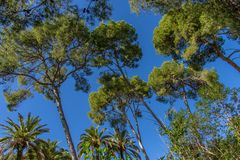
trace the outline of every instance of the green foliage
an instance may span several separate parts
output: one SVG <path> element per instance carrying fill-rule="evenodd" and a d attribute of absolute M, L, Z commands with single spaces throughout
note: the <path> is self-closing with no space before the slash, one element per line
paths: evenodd
<path fill-rule="evenodd" d="M 87 20 L 86 21 L 93 25 L 96 21 L 96 20 L 99 21 L 109 20 L 112 14 L 112 7 L 108 0 L 88 0 L 89 2 L 89 4 L 86 9 L 85 7 L 83 10 L 83 18 Z"/>
<path fill-rule="evenodd" d="M 49 129 L 45 128 L 47 126 L 39 124 L 41 120 L 39 117 L 35 117 L 33 116 L 29 113 L 26 119 L 24 120 L 23 116 L 20 114 L 18 114 L 18 119 L 19 123 L 16 123 L 11 119 L 9 117 L 5 124 L 1 124 L 2 129 L 3 129 L 6 136 L 0 139 L 0 144 L 3 148 L 3 152 L 2 154 L 5 159 L 14 159 L 21 158 L 17 156 L 20 156 L 28 159 L 37 160 L 43 159 L 50 160 L 59 160 L 59 158 L 64 159 L 62 160 L 67 160 L 71 159 L 69 153 L 65 150 L 61 148 L 58 148 L 58 142 L 54 141 L 54 142 L 49 141 L 51 140 L 46 141 L 38 137 L 44 133 L 49 132 Z"/>
<path fill-rule="evenodd" d="M 47 140 L 47 141 L 43 143 L 38 145 L 38 148 L 41 148 L 42 156 L 41 158 L 33 151 L 35 150 L 30 149 L 24 156 L 25 158 L 33 160 L 40 160 L 40 159 L 44 158 L 46 160 L 59 160 L 59 159 L 63 160 L 67 160 L 71 159 L 71 157 L 69 153 L 64 149 L 59 147 L 57 141 L 53 141 Z"/>
<path fill-rule="evenodd" d="M 21 80 L 16 89 L 18 92 L 12 94 L 9 92 L 5 93 L 9 104 L 10 110 L 14 110 L 17 105 L 24 100 L 30 96 L 25 96 L 37 92 L 43 95 L 48 99 L 56 103 L 68 144 L 70 148 L 71 156 L 77 158 L 77 157 L 65 117 L 63 112 L 60 91 L 62 84 L 72 76 L 75 81 L 76 90 L 80 90 L 87 92 L 89 88 L 89 85 L 85 77 L 91 74 L 90 65 L 91 54 L 90 50 L 91 48 L 89 43 L 90 39 L 90 33 L 84 22 L 77 14 L 69 13 L 64 13 L 64 15 L 59 16 L 55 16 L 51 19 L 49 19 L 38 25 L 35 25 L 19 32 L 12 32 L 12 30 L 8 28 L 4 29 L 2 33 L 0 51 L 0 77 L 5 83 L 5 87 L 10 88 L 11 82 L 15 82 Z"/>
<path fill-rule="evenodd" d="M 131 78 L 129 81 L 125 79 L 122 77 L 118 77 L 109 75 L 105 75 L 99 80 L 100 82 L 103 86 L 96 92 L 92 92 L 89 97 L 89 102 L 91 107 L 91 111 L 89 112 L 89 116 L 93 119 L 95 123 L 100 123 L 100 124 L 112 116 L 116 116 L 115 115 L 107 114 L 112 110 L 120 111 L 125 109 L 123 108 L 127 107 L 131 102 L 137 102 L 138 104 L 139 98 L 140 97 L 144 97 L 148 98 L 151 97 L 150 89 L 149 88 L 146 83 L 136 76 Z"/>
<path fill-rule="evenodd" d="M 22 90 L 20 89 L 12 92 L 8 90 L 7 89 L 4 93 L 4 96 L 8 104 L 7 106 L 10 111 L 13 110 L 14 110 L 15 107 L 20 103 L 32 95 L 30 91 L 28 90 Z"/>
<path fill-rule="evenodd" d="M 67 0 L 58 0 L 54 1 L 42 0 L 33 0 L 30 2 L 27 0 L 20 0 L 22 1 L 14 0 L 9 0 L 7 1 L 1 1 L 0 4 L 0 10 L 1 14 L 0 17 L 0 25 L 12 27 L 15 31 L 23 28 L 29 25 L 35 24 L 39 23 L 45 19 L 54 17 L 54 16 L 58 15 L 64 10 L 69 7 L 68 5 L 69 1 Z"/>
<path fill-rule="evenodd" d="M 134 28 L 125 22 L 124 21 L 116 22 L 111 21 L 106 24 L 101 23 L 92 33 L 92 38 L 93 50 L 95 54 L 95 57 L 93 61 L 93 65 L 97 67 L 100 67 L 117 65 L 122 68 L 125 67 L 133 68 L 137 67 L 136 61 L 137 62 L 141 59 L 142 53 L 140 48 L 136 41 L 137 39 L 137 35 Z"/>
<path fill-rule="evenodd" d="M 55 16 L 54 18 L 44 21 L 44 23 L 28 28 L 19 32 L 12 33 L 10 29 L 6 28 L 2 34 L 2 43 L 0 47 L 0 55 L 7 55 L 7 58 L 0 58 L 0 71 L 2 80 L 8 79 L 13 81 L 5 81 L 7 88 L 11 82 L 16 82 L 17 79 L 20 82 L 18 88 L 28 90 L 31 94 L 35 91 L 43 95 L 48 99 L 55 102 L 58 108 L 68 143 L 70 147 L 71 155 L 74 156 L 74 148 L 70 135 L 66 120 L 62 111 L 60 92 L 61 85 L 71 76 L 74 77 L 76 90 L 81 90 L 85 92 L 89 91 L 89 85 L 85 77 L 91 74 L 90 66 L 101 67 L 107 65 L 99 63 L 99 59 L 105 57 L 112 61 L 117 61 L 119 67 L 128 67 L 133 68 L 137 66 L 136 63 L 141 57 L 141 51 L 136 41 L 137 37 L 134 28 L 124 22 L 115 23 L 110 21 L 107 25 L 103 24 L 90 33 L 83 20 L 76 14 L 64 12 L 64 15 Z M 20 95 L 22 96 L 15 96 L 9 104 L 12 110 L 21 102 L 28 97 Z M 8 97 L 13 97 L 9 91 Z M 102 41 L 108 42 L 103 44 Z"/>
<path fill-rule="evenodd" d="M 130 81 L 125 75 L 125 68 L 136 68 L 138 65 L 138 63 L 142 56 L 141 50 L 137 42 L 137 35 L 134 28 L 125 22 L 122 21 L 118 22 L 111 21 L 106 24 L 102 24 L 93 31 L 92 36 L 92 41 L 94 54 L 94 58 L 92 64 L 96 67 L 101 68 L 105 68 L 101 77 L 99 80 L 103 87 L 100 88 L 98 92 L 91 93 L 89 97 L 89 101 L 91 106 L 91 110 L 89 114 L 90 117 L 93 118 L 96 123 L 100 124 L 107 119 L 110 119 L 115 116 L 114 121 L 116 121 L 116 117 L 121 118 L 119 113 L 114 114 L 111 116 L 111 114 L 105 114 L 106 110 L 112 110 L 114 107 L 121 110 L 131 101 L 136 101 L 137 97 L 150 97 L 149 89 L 146 84 L 146 83 L 139 79 L 139 77 L 133 77 Z"/>
<path fill-rule="evenodd" d="M 111 136 L 113 137 L 112 140 L 113 147 L 118 154 L 119 158 L 124 159 L 140 159 L 139 150 L 138 148 L 131 139 L 132 139 L 129 135 L 127 131 L 123 130 L 125 131 L 115 131 L 115 134 Z"/>
<path fill-rule="evenodd" d="M 239 14 L 240 16 L 240 11 L 239 6 L 240 8 L 240 2 L 237 0 L 230 0 L 232 1 L 226 0 L 211 0 L 209 3 L 209 8 L 212 10 L 209 10 L 213 18 L 220 23 L 223 23 L 228 31 L 226 33 L 227 37 L 232 39 L 235 40 L 239 41 L 239 37 L 240 33 L 238 27 L 239 29 L 240 23 L 239 19 L 240 21 Z"/>
<path fill-rule="evenodd" d="M 169 135 L 170 143 L 170 149 L 169 156 L 173 156 L 180 159 L 231 159 L 235 159 L 239 157 L 239 149 L 240 145 L 239 140 L 238 128 L 239 106 L 239 89 L 233 89 L 228 91 L 228 96 L 223 99 L 219 100 L 205 100 L 198 104 L 197 108 L 192 117 L 189 117 L 187 112 L 183 110 L 179 111 L 174 111 L 169 114 L 170 121 L 169 130 L 168 132 L 162 133 Z M 200 141 L 196 138 L 195 129 L 196 127 L 200 135 Z"/>
<path fill-rule="evenodd" d="M 38 136 L 44 133 L 49 132 L 49 129 L 45 128 L 46 125 L 43 125 L 39 124 L 41 120 L 39 117 L 34 117 L 29 114 L 28 115 L 26 120 L 24 120 L 23 116 L 20 114 L 18 114 L 18 123 L 16 123 L 11 119 L 9 117 L 5 124 L 0 124 L 6 136 L 0 139 L 0 144 L 4 149 L 4 153 L 3 153 L 6 158 L 6 159 L 11 158 L 12 158 L 17 155 L 17 159 L 23 157 L 23 153 L 26 151 L 27 152 L 30 150 L 34 151 L 38 156 L 40 156 L 42 152 L 38 145 L 45 142 L 41 139 Z"/>
<path fill-rule="evenodd" d="M 42 145 L 44 158 L 48 160 L 59 160 L 61 157 L 61 160 L 67 160 L 71 159 L 71 157 L 68 151 L 62 148 L 58 147 L 58 142 L 56 141 L 51 142 L 49 139 L 45 144 Z"/>
<path fill-rule="evenodd" d="M 210 145 L 210 147 L 215 154 L 216 155 L 212 156 L 212 160 L 213 158 L 218 159 L 220 158 L 225 159 L 234 159 L 239 158 L 239 154 L 240 144 L 239 140 L 235 139 L 237 138 L 230 134 L 225 137 L 227 138 L 220 138 L 213 141 Z"/>
<path fill-rule="evenodd" d="M 220 2 L 212 1 L 208 2 L 210 3 L 194 3 L 188 2 L 181 6 L 181 8 L 172 10 L 168 12 L 164 16 L 160 22 L 159 26 L 155 29 L 154 34 L 153 40 L 155 48 L 160 54 L 167 55 L 171 55 L 173 58 L 180 57 L 186 60 L 190 64 L 196 67 L 204 65 L 206 62 L 210 62 L 214 60 L 218 57 L 225 61 L 231 65 L 239 71 L 239 67 L 232 59 L 238 50 L 234 48 L 232 53 L 224 49 L 224 38 L 233 39 L 237 40 L 239 35 L 235 27 L 239 26 L 238 22 L 227 14 L 231 14 L 229 10 L 224 11 L 225 18 L 222 14 L 223 10 L 219 8 L 222 4 Z"/>
<path fill-rule="evenodd" d="M 159 0 L 155 1 L 149 0 L 129 0 L 130 5 L 133 11 L 138 13 L 142 10 L 151 10 L 157 13 L 166 14 L 175 10 L 175 12 L 179 12 L 182 8 L 185 5 L 190 3 L 191 4 L 201 5 L 208 15 L 214 18 L 214 20 L 219 22 L 220 23 L 225 23 L 232 30 L 231 35 L 236 35 L 237 32 L 239 34 L 237 27 L 239 27 L 239 21 L 240 9 L 239 11 L 240 2 L 237 0 L 230 0 L 232 1 L 226 0 Z M 194 14 L 200 10 L 196 10 L 191 14 Z M 211 23 L 210 26 L 212 25 Z"/>
<path fill-rule="evenodd" d="M 78 157 L 80 158 L 84 155 L 84 159 L 95 159 L 99 160 L 104 158 L 105 159 L 109 159 L 113 158 L 113 151 L 111 150 L 112 146 L 111 142 L 110 135 L 105 134 L 105 130 L 107 129 L 99 130 L 98 128 L 90 127 L 90 128 L 85 130 L 85 133 L 81 135 L 79 144 L 78 145 L 78 149 L 79 153 Z"/>
<path fill-rule="evenodd" d="M 155 12 L 159 12 L 164 13 L 168 11 L 176 8 L 180 8 L 182 4 L 186 3 L 188 1 L 186 0 L 154 0 L 156 1 L 150 0 L 129 0 L 130 5 L 132 10 L 137 13 L 139 13 L 142 9 L 145 10 L 153 10 Z"/>
<path fill-rule="evenodd" d="M 183 6 L 180 11 L 178 10 L 170 12 L 164 16 L 159 25 L 154 32 L 154 44 L 159 53 L 164 54 L 171 54 L 173 53 L 178 54 L 183 52 L 183 57 L 188 59 L 193 54 L 199 49 L 198 42 L 202 42 L 201 38 L 206 38 L 217 33 L 219 29 L 223 27 L 215 21 L 210 17 L 209 17 L 207 12 L 204 11 L 204 6 L 199 4 L 197 5 L 189 3 Z"/>
<path fill-rule="evenodd" d="M 89 46 L 88 42 L 90 34 L 83 21 L 78 19 L 78 17 L 73 15 L 66 15 L 64 16 L 56 17 L 54 20 L 48 21 L 42 25 L 17 33 L 12 33 L 7 30 L 2 35 L 2 44 L 0 48 L 0 55 L 2 55 L 0 59 L 0 69 L 2 78 L 7 78 L 14 79 L 18 78 L 19 82 L 19 88 L 28 88 L 28 91 L 24 91 L 20 90 L 12 95 L 8 91 L 5 95 L 9 101 L 10 107 L 14 107 L 20 102 L 28 97 L 33 90 L 45 95 L 49 99 L 53 99 L 53 93 L 52 91 L 54 87 L 58 87 L 71 75 L 76 81 L 76 89 L 86 91 L 89 89 L 85 76 L 91 74 L 87 64 L 89 60 Z"/>
<path fill-rule="evenodd" d="M 99 80 L 101 86 L 98 91 L 90 93 L 89 100 L 91 108 L 89 116 L 96 124 L 102 124 L 107 121 L 115 128 L 115 134 L 110 135 L 105 133 L 105 129 L 91 127 L 82 134 L 78 145 L 79 157 L 84 156 L 84 159 L 140 159 L 139 150 L 127 132 L 118 130 L 119 125 L 126 127 L 129 111 L 138 113 L 132 113 L 135 119 L 142 116 L 142 110 L 138 109 L 132 111 L 131 107 L 144 105 L 153 116 L 151 109 L 144 100 L 152 97 L 152 90 L 156 93 L 160 102 L 170 102 L 181 97 L 188 108 L 178 111 L 173 108 L 168 109 L 168 116 L 169 120 L 166 124 L 166 129 L 161 128 L 161 134 L 168 137 L 170 148 L 169 154 L 160 159 L 238 159 L 240 148 L 239 89 L 225 90 L 214 70 L 203 70 L 205 63 L 214 61 L 218 57 L 225 61 L 240 71 L 239 65 L 233 61 L 240 49 L 234 48 L 231 53 L 227 51 L 224 44 L 228 40 L 238 42 L 240 34 L 239 30 L 240 22 L 240 2 L 236 0 L 211 0 L 207 1 L 197 0 L 128 0 L 133 10 L 138 13 L 142 10 L 150 10 L 164 14 L 159 26 L 155 29 L 153 40 L 156 50 L 163 55 L 172 56 L 174 61 L 164 62 L 160 68 L 154 68 L 150 74 L 147 84 L 136 75 L 129 79 L 126 73 L 126 69 L 136 68 L 142 56 L 142 52 L 137 41 L 137 35 L 135 29 L 124 21 L 101 23 L 91 32 L 78 14 L 78 8 L 71 6 L 68 0 L 49 1 L 41 0 L 28 2 L 24 0 L 20 1 L 10 0 L 0 2 L 0 20 L 1 30 L 0 59 L 0 76 L 7 89 L 4 90 L 4 96 L 8 104 L 8 108 L 12 110 L 36 91 L 61 107 L 60 87 L 71 75 L 75 82 L 76 90 L 88 91 L 90 87 L 85 77 L 91 74 L 91 66 L 102 70 Z M 8 125 L 0 124 L 8 134 L 0 140 L 0 144 L 4 147 L 3 154 L 6 159 L 20 159 L 24 158 L 33 159 L 71 159 L 68 151 L 58 147 L 58 142 L 44 141 L 37 137 L 42 133 L 48 132 L 44 125 L 39 125 L 40 119 L 29 115 L 26 122 L 19 113 L 19 125 L 10 119 L 6 121 Z M 89 6 L 84 9 L 87 22 L 94 22 L 94 17 L 101 21 L 110 18 L 112 9 L 108 0 L 102 0 L 94 1 L 90 0 Z M 198 101 L 196 108 L 189 114 L 188 99 Z M 62 124 L 66 131 L 68 127 L 66 122 Z M 68 130 L 68 142 L 72 139 Z M 65 118 L 61 112 L 61 121 Z M 18 86 L 11 89 L 9 85 Z M 74 146 L 70 144 L 70 148 L 74 150 Z"/>
<path fill-rule="evenodd" d="M 232 131 L 234 135 L 238 140 L 240 143 L 240 118 L 236 116 L 236 117 L 231 118 L 230 122 L 229 123 L 229 127 L 231 131 Z"/>
<path fill-rule="evenodd" d="M 212 70 L 210 71 L 205 70 L 201 71 L 196 71 L 193 69 L 185 66 L 174 61 L 167 61 L 169 62 L 164 62 L 160 68 L 154 68 L 152 72 L 150 73 L 148 83 L 153 89 L 157 95 L 163 98 L 169 96 L 175 98 L 182 98 L 185 94 L 187 98 L 196 98 L 199 96 L 203 98 L 216 99 L 220 99 L 224 97 L 223 90 L 223 86 L 218 80 L 218 76 L 216 72 Z"/>
<path fill-rule="evenodd" d="M 199 127 L 197 122 L 196 124 L 196 120 L 200 120 L 195 116 L 190 118 L 187 112 L 183 110 L 182 110 L 178 112 L 174 112 L 172 116 L 174 117 L 171 122 L 170 124 L 168 133 L 164 133 L 169 135 L 170 149 L 172 153 L 176 153 L 177 155 L 176 156 L 180 158 L 193 159 L 198 159 L 200 153 L 203 153 L 202 148 L 201 150 L 197 144 L 199 143 L 198 138 L 195 131 L 195 127 Z"/>
<path fill-rule="evenodd" d="M 106 129 L 100 130 L 98 129 L 100 128 L 89 127 L 91 128 L 86 129 L 84 134 L 81 135 L 79 144 L 78 145 L 79 154 L 79 158 L 84 156 L 84 159 L 99 160 L 104 159 L 109 160 L 116 159 L 138 159 L 140 158 L 139 154 L 139 150 L 138 148 L 131 139 L 131 138 L 126 131 L 122 131 L 122 132 L 117 131 L 113 134 L 107 134 L 105 133 Z"/>
<path fill-rule="evenodd" d="M 129 101 L 136 101 L 137 97 L 149 97 L 149 90 L 145 82 L 144 82 L 137 77 L 133 77 L 130 81 L 125 75 L 125 69 L 130 68 L 136 68 L 138 65 L 138 63 L 142 56 L 141 50 L 137 42 L 137 35 L 134 28 L 125 22 L 122 21 L 118 22 L 111 21 L 106 24 L 102 24 L 93 31 L 92 36 L 92 41 L 94 54 L 94 58 L 92 62 L 94 66 L 99 68 L 104 69 L 100 79 L 99 80 L 103 87 L 97 92 L 93 92 L 89 97 L 89 101 L 91 105 L 91 110 L 89 114 L 90 117 L 93 118 L 96 123 L 100 124 L 107 119 L 110 120 L 112 116 L 112 123 L 115 123 L 117 121 L 117 117 L 121 119 L 120 113 L 105 114 L 106 110 L 112 110 L 115 106 L 116 111 L 124 109 L 126 105 L 128 105 Z"/>

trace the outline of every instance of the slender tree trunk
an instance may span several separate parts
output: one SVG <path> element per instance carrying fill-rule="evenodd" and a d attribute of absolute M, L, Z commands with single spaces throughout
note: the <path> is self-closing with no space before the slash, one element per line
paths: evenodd
<path fill-rule="evenodd" d="M 146 160 L 150 160 L 150 159 L 143 144 L 142 139 L 142 138 L 139 126 L 138 120 L 136 116 L 137 115 L 134 115 L 134 119 L 136 124 L 137 132 L 137 134 L 140 140 L 143 152 Z"/>
<path fill-rule="evenodd" d="M 96 160 L 100 160 L 100 156 L 98 152 L 96 150 Z"/>
<path fill-rule="evenodd" d="M 17 158 L 15 159 L 19 160 L 22 160 L 23 154 L 23 148 L 22 147 L 18 147 L 17 152 Z"/>
<path fill-rule="evenodd" d="M 96 156 L 96 160 L 100 160 L 100 158 L 98 154 Z"/>
<path fill-rule="evenodd" d="M 96 160 L 95 155 L 94 148 L 95 147 L 91 146 L 92 156 L 91 160 Z"/>
<path fill-rule="evenodd" d="M 141 98 L 140 101 L 141 99 L 141 101 L 145 107 L 157 122 L 164 131 L 167 131 L 168 130 L 164 123 L 162 122 L 152 110 L 145 101 Z"/>
<path fill-rule="evenodd" d="M 145 149 L 145 147 L 144 147 L 140 136 L 135 130 L 129 119 L 127 117 L 127 121 L 129 125 L 137 140 L 140 148 L 142 151 L 146 160 L 150 160 Z"/>
<path fill-rule="evenodd" d="M 120 150 L 120 156 L 121 160 L 126 160 L 124 158 L 124 154 L 122 150 Z"/>
<path fill-rule="evenodd" d="M 167 131 L 167 128 L 164 124 L 157 116 L 148 105 L 144 100 L 144 99 L 143 97 L 139 97 L 140 102 L 142 102 L 145 107 L 157 122 L 164 131 Z M 117 67 L 122 75 L 124 79 L 127 83 L 129 87 L 132 87 L 130 88 L 134 89 L 129 81 L 129 80 L 125 74 L 120 66 L 118 65 L 117 66 Z M 118 62 L 116 57 L 116 63 L 118 64 Z M 137 94 L 136 96 L 138 96 Z"/>
<path fill-rule="evenodd" d="M 192 115 L 192 113 L 187 99 L 185 87 L 183 87 L 183 94 L 182 92 L 184 103 L 189 114 L 190 115 Z"/>
<path fill-rule="evenodd" d="M 59 91 L 58 87 L 57 89 L 56 87 L 53 91 L 55 96 L 56 104 L 60 118 L 64 131 L 66 137 L 67 143 L 69 147 L 70 151 L 70 154 L 73 160 L 77 160 L 78 159 L 77 156 L 76 151 L 74 147 L 74 146 L 70 132 L 68 124 L 66 120 L 62 106 L 62 103 Z"/>
<path fill-rule="evenodd" d="M 226 57 L 216 45 L 211 45 L 211 46 L 214 50 L 218 57 L 222 59 L 222 60 L 226 62 L 230 65 L 236 70 L 239 72 L 240 72 L 240 66 L 238 65 L 228 57 Z"/>
<path fill-rule="evenodd" d="M 193 129 L 194 131 L 197 136 L 196 139 L 197 137 L 196 141 L 197 139 L 197 147 L 200 151 L 201 153 L 202 151 L 207 153 L 208 154 L 212 152 L 208 152 L 208 149 L 202 144 L 201 135 L 197 129 L 197 124 L 194 122 L 193 127 Z M 194 121 L 194 117 L 193 116 L 193 115 L 189 106 L 188 100 L 187 100 L 185 88 L 183 86 L 183 97 L 184 103 L 191 119 Z"/>

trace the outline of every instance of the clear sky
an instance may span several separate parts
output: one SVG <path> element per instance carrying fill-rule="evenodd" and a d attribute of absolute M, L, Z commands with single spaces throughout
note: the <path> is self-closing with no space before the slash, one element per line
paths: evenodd
<path fill-rule="evenodd" d="M 136 28 L 136 31 L 139 36 L 139 42 L 142 48 L 143 56 L 139 68 L 129 71 L 130 75 L 139 75 L 142 79 L 147 80 L 148 75 L 154 66 L 160 66 L 167 58 L 157 54 L 154 49 L 152 41 L 153 31 L 158 24 L 162 16 L 145 12 L 138 15 L 131 12 L 127 0 L 112 0 L 113 8 L 113 14 L 112 19 L 117 21 L 122 20 L 126 21 Z M 32 99 L 28 100 L 21 104 L 16 112 L 10 112 L 7 110 L 5 102 L 1 91 L 0 104 L 0 123 L 3 123 L 6 118 L 8 117 L 16 119 L 18 112 L 22 113 L 25 117 L 29 111 L 34 115 L 42 117 L 42 123 L 47 124 L 51 131 L 49 134 L 45 134 L 42 138 L 49 138 L 53 140 L 60 140 L 60 146 L 67 148 L 65 138 L 55 105 L 51 102 L 47 101 L 43 96 L 36 94 Z M 88 98 L 88 94 L 74 91 L 74 81 L 71 79 L 63 85 L 61 95 L 63 98 L 63 103 L 64 109 L 70 128 L 75 145 L 77 145 L 81 133 L 87 128 L 93 124 L 86 114 L 89 110 Z M 158 135 L 158 127 L 154 125 L 151 117 L 147 114 L 140 121 L 143 138 L 143 142 L 152 160 L 156 159 L 165 154 L 167 150 L 166 142 L 165 144 L 164 139 Z M 206 66 L 209 68 L 215 68 L 218 72 L 220 76 L 220 80 L 228 87 L 237 87 L 240 83 L 240 79 L 239 74 L 226 64 L 220 60 Z M 149 103 L 163 120 L 165 119 L 164 112 L 167 108 L 157 102 L 153 99 Z M 89 78 L 92 87 L 90 91 L 95 91 L 98 87 L 97 80 L 98 74 L 96 73 Z M 234 43 L 230 42 L 225 47 L 230 48 Z M 82 6 L 80 0 L 75 0 L 79 6 Z M 3 136 L 0 129 L 0 137 Z M 180 102 L 175 105 L 182 105 Z"/>

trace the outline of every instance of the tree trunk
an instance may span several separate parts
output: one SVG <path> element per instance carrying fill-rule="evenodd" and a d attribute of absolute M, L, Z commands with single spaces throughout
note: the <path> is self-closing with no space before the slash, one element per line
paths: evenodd
<path fill-rule="evenodd" d="M 120 150 L 120 156 L 121 160 L 124 160 L 124 154 L 122 150 Z"/>
<path fill-rule="evenodd" d="M 129 125 L 137 140 L 139 144 L 139 146 L 143 153 L 146 160 L 150 160 L 145 149 L 145 147 L 144 147 L 140 136 L 135 130 L 129 119 L 127 117 L 127 121 Z"/>
<path fill-rule="evenodd" d="M 96 160 L 95 155 L 94 148 L 95 147 L 91 146 L 92 156 L 91 160 Z"/>
<path fill-rule="evenodd" d="M 204 146 L 201 139 L 201 135 L 197 129 L 199 128 L 195 126 L 197 126 L 197 124 L 195 123 L 193 123 L 193 129 L 197 137 L 196 136 L 197 144 L 198 151 L 199 149 L 201 153 L 203 150 L 203 152 L 208 151 Z M 194 121 L 194 118 L 189 106 L 188 100 L 187 100 L 185 88 L 183 86 L 183 95 L 184 103 L 188 112 L 189 115 L 192 120 Z"/>
<path fill-rule="evenodd" d="M 186 94 L 185 87 L 183 87 L 183 94 L 182 92 L 184 103 L 189 114 L 190 115 L 192 115 L 191 109 L 190 109 L 189 105 Z"/>
<path fill-rule="evenodd" d="M 98 151 L 96 149 L 96 160 L 100 160 L 100 155 Z"/>
<path fill-rule="evenodd" d="M 54 92 L 55 100 L 58 111 L 60 118 L 64 131 L 66 137 L 67 143 L 69 147 L 70 151 L 70 154 L 73 160 L 77 160 L 78 159 L 77 156 L 76 151 L 74 147 L 74 146 L 70 132 L 68 124 L 66 120 L 62 106 L 62 103 L 60 95 L 59 90 L 60 89 L 56 88 L 52 91 Z"/>
<path fill-rule="evenodd" d="M 97 152 L 96 159 L 96 160 L 100 160 L 100 157 L 98 153 Z"/>
<path fill-rule="evenodd" d="M 137 132 L 139 138 L 141 142 L 141 147 L 142 145 L 144 155 L 146 159 L 146 160 L 150 160 L 150 159 L 143 144 L 142 142 L 142 138 L 139 126 L 138 120 L 136 116 L 137 115 L 134 115 L 134 119 L 136 124 Z"/>
<path fill-rule="evenodd" d="M 164 124 L 157 116 L 148 105 L 142 98 L 140 99 L 141 101 L 145 107 L 157 122 L 160 126 L 165 132 L 168 130 L 166 126 Z"/>
<path fill-rule="evenodd" d="M 160 126 L 164 131 L 167 131 L 167 128 L 164 124 L 156 115 L 144 100 L 144 98 L 142 97 L 138 97 L 141 103 L 142 102 L 143 104 L 150 113 L 154 118 Z M 134 91 L 134 89 L 129 81 L 127 77 L 124 73 L 122 69 L 118 64 L 117 67 L 122 75 L 124 79 L 127 83 L 129 87 L 131 87 Z"/>
<path fill-rule="evenodd" d="M 22 147 L 18 147 L 17 152 L 17 158 L 15 159 L 19 160 L 22 160 L 23 154 L 23 148 Z"/>
<path fill-rule="evenodd" d="M 240 72 L 240 66 L 238 65 L 229 58 L 224 55 L 219 48 L 215 45 L 211 45 L 218 57 L 222 59 L 222 60 L 226 62 L 230 65 L 236 70 L 239 72 Z"/>

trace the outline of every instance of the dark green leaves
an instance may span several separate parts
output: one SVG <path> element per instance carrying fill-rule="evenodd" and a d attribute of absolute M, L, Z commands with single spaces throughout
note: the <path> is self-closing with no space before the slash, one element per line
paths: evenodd
<path fill-rule="evenodd" d="M 183 54 L 182 56 L 187 59 L 197 52 L 202 43 L 205 43 L 205 41 L 208 41 L 208 38 L 212 39 L 211 36 L 217 33 L 223 26 L 219 23 L 210 17 L 204 10 L 206 6 L 199 4 L 193 4 L 189 3 L 184 5 L 181 9 L 170 12 L 164 16 L 159 25 L 154 32 L 154 44 L 159 53 L 164 54 Z"/>
<path fill-rule="evenodd" d="M 91 24 L 95 24 L 93 23 L 97 20 L 100 21 L 100 22 L 105 20 L 109 20 L 112 14 L 112 7 L 108 0 L 88 0 L 89 2 L 88 7 L 87 5 L 84 9 L 83 7 L 83 13 L 81 13 L 86 21 L 90 23 Z"/>
<path fill-rule="evenodd" d="M 141 59 L 142 53 L 140 47 L 138 46 L 137 39 L 137 35 L 134 28 L 125 22 L 124 21 L 116 22 L 111 21 L 107 23 L 109 24 L 100 24 L 100 26 L 95 29 L 92 34 L 92 40 L 93 48 L 95 55 L 95 60 L 93 61 L 93 65 L 97 67 L 99 67 L 117 65 L 120 67 L 126 67 L 133 68 L 137 67 L 137 62 Z"/>
<path fill-rule="evenodd" d="M 26 0 L 20 0 L 22 1 L 14 0 L 8 0 L 6 1 L 4 0 L 0 2 L 0 13 L 1 11 L 0 20 L 0 25 L 13 27 L 12 28 L 16 31 L 22 29 L 26 26 L 40 23 L 48 18 L 52 18 L 54 16 L 58 15 L 69 7 L 68 0 L 54 0 L 56 1 L 48 0 L 35 0 L 30 2 Z"/>

